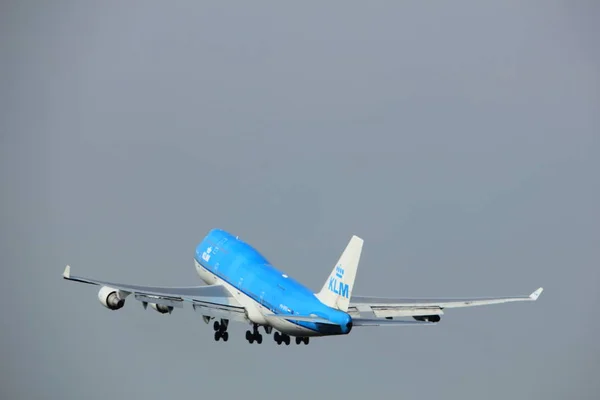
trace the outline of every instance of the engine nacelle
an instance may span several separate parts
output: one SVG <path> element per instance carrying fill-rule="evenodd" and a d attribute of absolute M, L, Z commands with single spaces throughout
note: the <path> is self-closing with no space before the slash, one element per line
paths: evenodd
<path fill-rule="evenodd" d="M 427 315 L 423 316 L 413 316 L 414 319 L 418 321 L 431 322 L 439 322 L 441 319 L 440 315 Z"/>
<path fill-rule="evenodd" d="M 161 305 L 163 304 L 150 303 L 151 308 L 162 314 L 171 313 L 173 309 L 173 307 L 171 306 Z"/>
<path fill-rule="evenodd" d="M 118 289 L 114 289 L 106 286 L 103 286 L 100 290 L 98 294 L 99 300 L 103 306 L 111 310 L 117 310 L 123 307 L 125 303 L 125 299 L 124 296 L 120 296 L 120 293 Z"/>

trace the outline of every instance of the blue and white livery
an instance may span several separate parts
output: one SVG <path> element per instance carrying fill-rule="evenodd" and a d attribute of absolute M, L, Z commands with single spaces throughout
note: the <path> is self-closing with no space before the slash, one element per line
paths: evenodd
<path fill-rule="evenodd" d="M 215 340 L 228 341 L 228 325 L 231 320 L 249 323 L 252 327 L 245 332 L 248 343 L 262 343 L 261 326 L 268 335 L 272 333 L 277 344 L 289 344 L 293 336 L 297 344 L 309 344 L 309 337 L 322 336 L 347 335 L 357 326 L 409 325 L 433 325 L 439 321 L 444 309 L 451 308 L 495 304 L 516 301 L 536 301 L 542 291 L 542 287 L 526 297 L 480 298 L 468 299 L 402 299 L 353 296 L 353 287 L 364 241 L 353 235 L 320 291 L 316 293 L 276 268 L 257 250 L 237 237 L 221 229 L 212 229 L 196 248 L 194 263 L 196 271 L 206 285 L 185 287 L 155 287 L 123 284 L 90 279 L 71 275 L 70 266 L 66 267 L 62 277 L 68 280 L 101 286 L 98 297 L 102 305 L 112 311 L 122 308 L 128 295 L 163 314 L 171 313 L 175 308 L 182 308 L 184 303 L 191 304 L 192 308 L 201 314 L 206 324 L 213 320 Z"/>

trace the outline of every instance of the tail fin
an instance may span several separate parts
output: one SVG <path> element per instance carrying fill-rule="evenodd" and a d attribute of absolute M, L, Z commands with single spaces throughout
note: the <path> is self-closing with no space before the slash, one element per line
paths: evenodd
<path fill-rule="evenodd" d="M 348 309 L 354 283 L 363 245 L 363 239 L 353 235 L 330 275 L 321 290 L 316 296 L 322 303 L 330 307 L 346 312 Z"/>

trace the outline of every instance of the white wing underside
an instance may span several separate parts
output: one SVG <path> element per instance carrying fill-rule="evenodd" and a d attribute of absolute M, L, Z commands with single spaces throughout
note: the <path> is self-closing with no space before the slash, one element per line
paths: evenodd
<path fill-rule="evenodd" d="M 352 296 L 348 313 L 353 316 L 369 315 L 381 318 L 392 317 L 424 316 L 427 315 L 442 315 L 445 308 L 454 308 L 478 306 L 498 304 L 521 301 L 535 301 L 539 297 L 544 288 L 539 288 L 528 296 L 515 297 L 479 298 L 456 298 L 436 299 L 416 298 L 412 299 L 406 298 L 395 298 Z"/>
<path fill-rule="evenodd" d="M 132 296 L 137 300 L 143 303 L 154 303 L 182 309 L 184 303 L 190 303 L 194 310 L 205 316 L 245 321 L 246 316 L 244 307 L 221 285 L 216 285 L 181 287 L 166 287 L 131 285 L 92 279 L 70 275 L 70 266 L 67 266 L 63 274 L 64 279 L 93 285 L 106 286 L 120 291 L 120 296 Z"/>

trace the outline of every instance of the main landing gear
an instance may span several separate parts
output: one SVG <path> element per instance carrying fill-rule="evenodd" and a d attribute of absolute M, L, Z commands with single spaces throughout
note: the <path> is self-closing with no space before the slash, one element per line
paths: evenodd
<path fill-rule="evenodd" d="M 215 321 L 213 327 L 215 332 L 214 335 L 214 340 L 217 341 L 222 338 L 225 343 L 228 339 L 229 335 L 227 331 L 228 323 L 229 321 L 226 319 L 221 319 L 219 323 L 219 321 Z"/>
<path fill-rule="evenodd" d="M 255 341 L 259 344 L 261 344 L 263 339 L 262 335 L 258 332 L 258 325 L 254 323 L 252 332 L 249 330 L 246 331 L 246 340 L 251 344 Z"/>
<path fill-rule="evenodd" d="M 283 343 L 288 346 L 291 342 L 291 339 L 289 335 L 282 333 L 276 331 L 273 336 L 277 344 L 280 345 Z M 309 337 L 295 337 L 295 341 L 298 345 L 302 343 L 303 343 L 308 346 L 309 341 Z"/>
<path fill-rule="evenodd" d="M 287 345 L 291 344 L 290 343 L 290 336 L 286 334 L 281 333 L 277 331 L 273 334 L 274 339 L 278 345 L 281 345 L 281 343 L 285 343 Z"/>
<path fill-rule="evenodd" d="M 295 340 L 297 345 L 301 345 L 299 344 L 304 343 L 306 345 L 310 344 L 309 343 L 309 337 L 296 337 Z"/>

